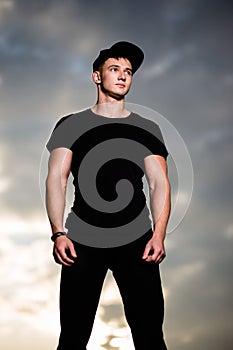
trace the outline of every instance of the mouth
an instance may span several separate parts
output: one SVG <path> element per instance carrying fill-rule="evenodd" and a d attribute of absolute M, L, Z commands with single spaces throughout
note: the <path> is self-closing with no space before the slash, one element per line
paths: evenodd
<path fill-rule="evenodd" d="M 115 85 L 121 88 L 125 88 L 125 84 L 119 83 L 118 83 Z"/>

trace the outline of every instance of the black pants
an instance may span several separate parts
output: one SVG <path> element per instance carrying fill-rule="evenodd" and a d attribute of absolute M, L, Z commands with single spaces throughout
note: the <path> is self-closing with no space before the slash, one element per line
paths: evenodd
<path fill-rule="evenodd" d="M 155 263 L 149 263 L 142 260 L 142 255 L 146 244 L 153 232 L 149 231 L 145 235 L 133 242 L 126 245 L 114 248 L 98 248 L 88 247 L 74 242 L 75 247 L 77 254 L 77 262 L 71 267 L 62 266 L 60 290 L 60 317 L 61 329 L 58 350 L 85 350 L 90 337 L 99 300 L 104 280 L 108 269 L 112 270 L 113 275 L 119 288 L 123 303 L 125 315 L 131 331 L 134 344 L 136 350 L 167 350 L 164 340 L 162 328 L 164 311 L 164 303 L 160 277 L 159 266 Z"/>

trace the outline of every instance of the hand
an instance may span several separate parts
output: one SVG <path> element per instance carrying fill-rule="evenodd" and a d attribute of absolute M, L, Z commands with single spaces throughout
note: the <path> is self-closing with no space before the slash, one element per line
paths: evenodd
<path fill-rule="evenodd" d="M 56 263 L 61 264 L 67 266 L 72 266 L 74 262 L 77 257 L 72 241 L 67 237 L 65 236 L 60 236 L 58 237 L 57 237 L 54 243 L 53 252 L 54 260 L 55 258 Z"/>
<path fill-rule="evenodd" d="M 160 264 L 166 255 L 163 241 L 162 240 L 155 237 L 152 237 L 148 242 L 146 245 L 142 258 L 144 260 L 147 262 L 154 262 Z"/>

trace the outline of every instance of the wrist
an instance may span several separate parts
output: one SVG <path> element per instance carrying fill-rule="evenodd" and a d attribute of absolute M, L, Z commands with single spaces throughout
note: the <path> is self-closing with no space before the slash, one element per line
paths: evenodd
<path fill-rule="evenodd" d="M 61 236 L 66 236 L 67 234 L 67 233 L 63 231 L 60 231 L 53 233 L 51 237 L 51 239 L 54 243 L 56 239 Z"/>
<path fill-rule="evenodd" d="M 158 231 L 158 228 L 156 231 L 156 228 L 153 232 L 153 238 L 156 238 L 157 240 L 164 241 L 165 239 L 165 237 L 166 233 L 164 232 Z"/>

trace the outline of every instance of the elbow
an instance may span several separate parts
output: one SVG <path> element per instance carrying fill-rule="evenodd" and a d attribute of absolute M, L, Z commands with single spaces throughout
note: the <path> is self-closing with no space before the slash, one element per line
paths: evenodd
<path fill-rule="evenodd" d="M 65 191 L 67 186 L 67 177 L 57 176 L 59 175 L 53 174 L 48 174 L 48 175 L 45 181 L 45 186 L 47 191 L 48 191 L 53 188 L 59 188 Z"/>
<path fill-rule="evenodd" d="M 166 193 L 170 193 L 170 183 L 168 179 L 169 178 L 163 178 L 162 180 L 154 181 L 149 184 L 149 192 L 152 194 L 156 192 L 157 191 L 165 191 Z"/>
<path fill-rule="evenodd" d="M 52 187 L 52 186 L 54 183 L 54 181 L 52 179 L 50 175 L 48 175 L 45 181 L 45 184 L 46 192 L 49 192 Z"/>
<path fill-rule="evenodd" d="M 48 174 L 45 180 L 45 184 L 46 188 L 50 187 L 53 183 L 57 181 L 56 178 L 57 180 L 57 176 L 53 175 L 55 174 L 49 173 Z"/>
<path fill-rule="evenodd" d="M 149 189 L 150 194 L 153 194 L 156 189 L 156 186 L 152 185 L 151 186 L 150 184 Z"/>

